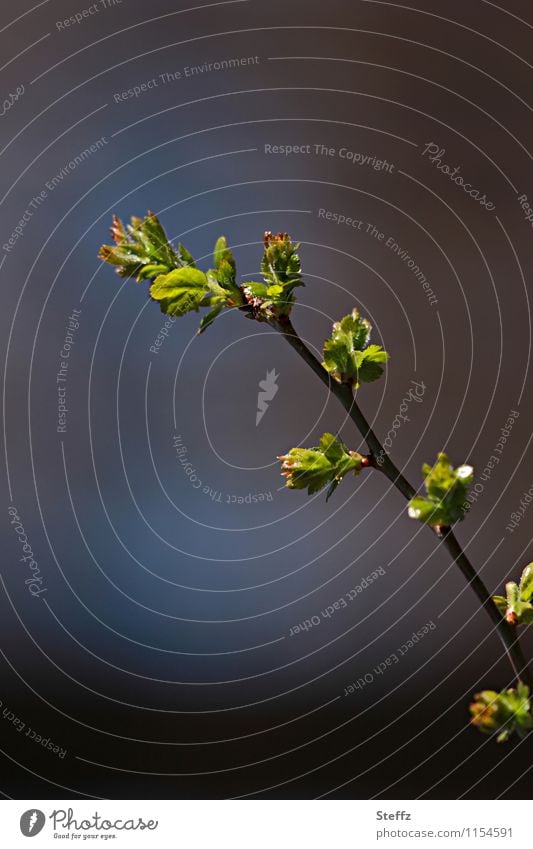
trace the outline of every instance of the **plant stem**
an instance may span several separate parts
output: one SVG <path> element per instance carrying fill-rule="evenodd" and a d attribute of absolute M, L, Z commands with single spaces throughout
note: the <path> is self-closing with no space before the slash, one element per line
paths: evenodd
<path fill-rule="evenodd" d="M 271 322 L 272 326 L 281 333 L 294 350 L 298 353 L 344 407 L 370 449 L 372 460 L 371 467 L 381 470 L 407 500 L 411 499 L 417 492 L 397 468 L 383 448 L 378 438 L 370 426 L 355 400 L 351 387 L 331 379 L 328 373 L 319 361 L 300 338 L 288 317 L 283 316 Z M 521 679 L 533 690 L 533 680 L 521 648 L 516 628 L 511 625 L 502 617 L 485 585 L 470 562 L 451 529 L 447 527 L 429 527 L 447 549 L 490 618 L 496 629 L 517 679 Z M 379 457 L 380 463 L 374 462 Z"/>

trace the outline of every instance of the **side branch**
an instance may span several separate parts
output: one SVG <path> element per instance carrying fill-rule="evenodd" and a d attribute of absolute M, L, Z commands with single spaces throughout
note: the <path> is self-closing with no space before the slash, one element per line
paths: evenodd
<path fill-rule="evenodd" d="M 371 452 L 369 465 L 382 471 L 408 501 L 417 493 L 384 451 L 378 438 L 370 426 L 356 401 L 351 387 L 332 378 L 298 335 L 287 315 L 271 322 L 291 346 L 304 360 L 342 405 L 356 426 Z M 523 681 L 533 689 L 533 679 L 522 651 L 516 629 L 502 617 L 485 585 L 470 562 L 451 529 L 447 527 L 432 527 L 433 531 L 450 554 L 497 630 L 498 635 L 517 678 Z M 377 456 L 383 458 L 379 465 L 373 462 Z"/>

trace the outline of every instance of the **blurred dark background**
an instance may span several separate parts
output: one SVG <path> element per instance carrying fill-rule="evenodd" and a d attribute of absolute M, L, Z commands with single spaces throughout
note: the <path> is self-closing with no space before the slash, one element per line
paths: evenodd
<path fill-rule="evenodd" d="M 233 247 L 242 281 L 257 276 L 264 230 L 287 230 L 299 241 L 306 282 L 292 317 L 303 338 L 319 352 L 333 322 L 357 305 L 373 321 L 375 338 L 392 354 L 385 378 L 360 390 L 359 403 L 384 440 L 414 380 L 423 388 L 393 438 L 392 457 L 418 487 L 421 464 L 445 448 L 454 461 L 475 464 L 479 495 L 458 536 L 492 592 L 533 559 L 528 511 L 512 533 L 506 528 L 532 484 L 529 278 L 533 261 L 531 229 L 518 198 L 533 195 L 531 140 L 531 5 L 523 0 L 504 4 L 430 1 L 411 8 L 380 2 L 222 2 L 197 6 L 160 0 L 87 5 L 53 1 L 31 8 L 30 3 L 2 10 L 1 202 L 2 206 L 2 353 L 4 361 L 4 510 L 0 604 L 2 793 L 11 797 L 212 798 L 242 796 L 289 798 L 519 798 L 531 795 L 530 741 L 497 745 L 468 726 L 468 703 L 475 690 L 510 685 L 512 674 L 486 616 L 433 536 L 407 518 L 403 499 L 378 473 L 346 480 L 332 499 L 284 490 L 275 457 L 295 444 L 313 445 L 324 430 L 338 432 L 356 450 L 361 440 L 342 409 L 280 337 L 235 313 L 226 314 L 198 340 L 195 313 L 173 324 L 156 355 L 150 349 L 166 321 L 141 285 L 119 279 L 96 257 L 114 211 L 124 217 L 155 210 L 173 240 L 181 240 L 206 269 L 215 239 L 223 232 Z M 66 432 L 57 431 L 60 356 L 73 310 L 81 310 L 68 358 Z M 42 593 L 33 598 L 25 582 L 30 572 L 7 511 L 15 506 L 40 571 Z M 423 152 L 430 143 L 491 204 L 488 209 L 454 183 Z M 279 391 L 256 427 L 258 384 L 274 368 Z M 347 607 L 323 617 L 323 611 L 378 569 L 380 575 Z M 428 623 L 436 625 L 381 675 L 373 672 Z M 492 471 L 481 478 L 511 414 L 514 422 Z M 268 145 L 309 145 L 291 156 L 267 152 Z M 194 472 L 190 481 L 174 447 L 177 435 Z M 326 219 L 324 210 L 358 220 L 357 228 Z M 314 616 L 321 623 L 290 637 L 292 627 Z M 366 677 L 365 685 L 344 696 L 346 686 Z M 239 60 L 238 67 L 208 68 L 224 60 Z M 25 215 L 18 239 L 8 241 Z"/>

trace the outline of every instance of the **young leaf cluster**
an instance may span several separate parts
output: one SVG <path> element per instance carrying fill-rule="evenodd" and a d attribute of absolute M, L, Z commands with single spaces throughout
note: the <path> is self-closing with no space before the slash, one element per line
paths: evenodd
<path fill-rule="evenodd" d="M 525 567 L 522 573 L 519 586 L 514 582 L 508 582 L 506 585 L 506 597 L 500 596 L 493 596 L 493 600 L 496 605 L 508 623 L 515 626 L 522 625 L 528 625 L 533 623 L 533 563 Z"/>
<path fill-rule="evenodd" d="M 473 479 L 473 468 L 468 465 L 462 465 L 454 469 L 445 453 L 440 453 L 434 466 L 424 463 L 422 470 L 425 476 L 425 485 L 427 496 L 415 496 L 409 501 L 408 512 L 410 517 L 432 526 L 449 526 L 464 518 L 463 504 Z"/>
<path fill-rule="evenodd" d="M 133 217 L 127 227 L 114 215 L 111 230 L 114 244 L 101 246 L 99 257 L 114 266 L 120 276 L 134 278 L 137 282 L 152 279 L 149 292 L 152 299 L 158 302 L 163 313 L 178 317 L 205 307 L 208 311 L 200 322 L 199 333 L 203 332 L 225 308 L 240 308 L 251 318 L 264 321 L 288 315 L 295 301 L 293 288 L 303 285 L 297 244 L 293 244 L 287 233 L 265 233 L 261 272 L 264 282 L 249 282 L 238 285 L 235 262 L 224 235 L 217 240 L 213 257 L 214 267 L 206 272 L 197 268 L 192 256 L 181 243 L 174 249 L 158 219 L 152 212 L 143 219 Z"/>
<path fill-rule="evenodd" d="M 346 383 L 358 387 L 361 382 L 371 382 L 376 380 L 383 374 L 383 367 L 388 359 L 388 355 L 379 345 L 369 344 L 371 329 L 370 321 L 361 317 L 358 310 L 354 308 L 350 314 L 346 316 L 339 322 L 334 323 L 331 338 L 324 343 L 324 357 L 323 366 L 337 382 Z"/>
<path fill-rule="evenodd" d="M 499 692 L 487 690 L 474 695 L 475 701 L 470 705 L 471 721 L 481 732 L 489 735 L 496 734 L 498 742 L 505 742 L 515 731 L 521 739 L 533 728 L 533 719 L 528 686 L 521 682 L 518 682 L 516 689 L 509 689 Z"/>
<path fill-rule="evenodd" d="M 293 489 L 307 489 L 309 496 L 329 484 L 326 502 L 333 493 L 346 473 L 353 471 L 356 476 L 365 464 L 365 458 L 356 452 L 348 450 L 345 444 L 330 433 L 325 433 L 321 438 L 317 447 L 309 449 L 305 448 L 293 448 L 285 455 L 277 458 L 282 461 L 282 474 L 287 478 L 286 487 Z"/>

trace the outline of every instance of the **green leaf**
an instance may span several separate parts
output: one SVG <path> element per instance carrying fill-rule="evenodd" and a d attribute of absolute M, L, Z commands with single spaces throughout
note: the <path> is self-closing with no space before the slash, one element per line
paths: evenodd
<path fill-rule="evenodd" d="M 322 435 L 319 441 L 318 449 L 332 462 L 338 463 L 343 457 L 346 451 L 346 446 L 332 434 L 327 432 Z"/>
<path fill-rule="evenodd" d="M 250 295 L 256 298 L 267 298 L 267 290 L 268 288 L 265 284 L 256 282 L 248 282 L 242 285 L 244 289 L 249 291 Z"/>
<path fill-rule="evenodd" d="M 295 299 L 292 293 L 295 286 L 304 285 L 301 279 L 301 268 L 300 259 L 297 253 L 298 245 L 294 245 L 287 233 L 278 233 L 277 235 L 267 232 L 264 236 L 264 250 L 261 266 L 261 273 L 264 279 L 264 284 L 252 283 L 246 283 L 242 286 L 246 302 L 254 309 L 250 316 L 262 320 L 266 320 L 289 314 Z"/>
<path fill-rule="evenodd" d="M 492 599 L 502 616 L 505 616 L 507 609 L 507 599 L 502 596 L 492 596 Z"/>
<path fill-rule="evenodd" d="M 528 603 L 526 604 L 521 604 L 519 611 L 519 616 L 518 625 L 529 625 L 533 624 L 533 606 Z"/>
<path fill-rule="evenodd" d="M 154 300 L 159 301 L 162 312 L 170 315 L 181 316 L 193 310 L 197 311 L 204 297 L 209 291 L 207 277 L 202 271 L 194 268 L 178 268 L 165 275 L 159 275 L 150 288 L 150 295 Z"/>
<path fill-rule="evenodd" d="M 185 248 L 183 244 L 179 243 L 178 248 L 178 256 L 180 263 L 181 267 L 189 267 L 196 268 L 196 266 L 193 258 L 189 251 Z"/>
<path fill-rule="evenodd" d="M 215 269 L 208 273 L 213 276 L 217 284 L 226 296 L 229 295 L 233 305 L 239 306 L 243 304 L 243 294 L 236 281 L 236 267 L 232 252 L 227 246 L 226 238 L 222 235 L 216 242 L 213 256 Z"/>
<path fill-rule="evenodd" d="M 222 260 L 219 264 L 216 272 L 219 283 L 227 290 L 232 290 L 236 288 L 235 271 L 235 267 L 225 260 Z"/>
<path fill-rule="evenodd" d="M 426 524 L 439 524 L 438 520 L 439 516 L 437 505 L 428 499 L 422 496 L 415 496 L 410 501 L 408 510 L 410 518 L 414 518 Z"/>
<path fill-rule="evenodd" d="M 351 314 L 344 317 L 341 321 L 334 323 L 331 338 L 324 343 L 324 356 L 323 367 L 339 382 L 346 383 L 358 387 L 361 382 L 371 382 L 379 378 L 383 372 L 383 367 L 388 359 L 388 354 L 378 345 L 369 345 L 371 326 L 367 319 L 362 318 L 358 310 L 354 309 Z"/>
<path fill-rule="evenodd" d="M 288 295 L 294 286 L 303 285 L 301 279 L 301 265 L 298 253 L 299 244 L 293 244 L 288 233 L 278 233 L 274 235 L 270 232 L 264 232 L 264 252 L 261 264 L 261 272 L 267 285 L 281 285 Z"/>
<path fill-rule="evenodd" d="M 513 607 L 520 603 L 520 593 L 519 588 L 515 582 L 507 582 L 506 587 L 507 599 L 509 607 Z"/>
<path fill-rule="evenodd" d="M 418 495 L 409 501 L 408 512 L 410 517 L 433 526 L 449 526 L 458 521 L 463 519 L 465 515 L 464 505 L 468 490 L 473 480 L 473 470 L 471 466 L 463 465 L 454 470 L 446 454 L 440 453 L 434 467 L 426 464 L 422 467 L 425 478 L 426 497 Z"/>
<path fill-rule="evenodd" d="M 338 324 L 338 331 L 343 339 L 347 337 L 349 341 L 350 350 L 361 351 L 368 345 L 372 328 L 368 319 L 362 317 L 356 308 L 350 314 L 344 317 Z"/>
<path fill-rule="evenodd" d="M 533 719 L 528 687 L 519 680 L 516 689 L 509 689 L 499 692 L 487 690 L 474 695 L 474 702 L 470 705 L 471 721 L 482 733 L 491 735 L 495 734 L 498 742 L 505 742 L 514 732 L 522 739 L 533 727 Z"/>
<path fill-rule="evenodd" d="M 330 433 L 325 433 L 321 438 L 317 447 L 309 449 L 303 448 L 293 448 L 285 455 L 278 458 L 282 463 L 282 474 L 287 478 L 286 487 L 293 489 L 307 489 L 309 496 L 329 484 L 327 500 L 345 475 L 352 470 L 357 475 L 364 466 L 364 458 L 356 452 L 349 451 L 343 442 Z"/>

